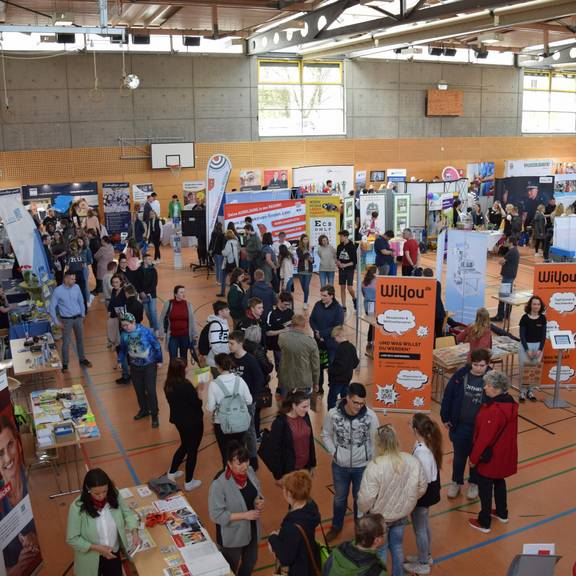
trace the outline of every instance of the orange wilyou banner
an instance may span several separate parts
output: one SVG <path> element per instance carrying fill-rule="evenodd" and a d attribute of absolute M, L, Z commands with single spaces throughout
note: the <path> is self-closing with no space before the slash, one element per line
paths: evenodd
<path fill-rule="evenodd" d="M 405 277 L 378 277 L 376 291 L 376 317 L 374 357 L 374 408 L 384 410 L 407 411 L 429 411 L 431 406 L 431 393 L 436 295 L 437 285 L 435 278 Z"/>
<path fill-rule="evenodd" d="M 576 263 L 556 263 L 554 264 L 542 264 L 534 266 L 534 295 L 539 296 L 546 307 L 547 331 L 558 330 L 570 330 L 576 333 Z M 554 386 L 556 377 L 557 352 L 552 348 L 548 337 L 544 349 L 541 385 Z M 563 355 L 560 380 L 561 385 L 576 385 L 576 350 L 568 350 Z"/>

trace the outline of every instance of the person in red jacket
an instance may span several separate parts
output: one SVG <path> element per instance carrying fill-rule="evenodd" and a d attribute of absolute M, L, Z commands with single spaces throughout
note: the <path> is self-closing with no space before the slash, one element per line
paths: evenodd
<path fill-rule="evenodd" d="M 470 456 L 470 466 L 476 468 L 481 508 L 478 518 L 469 520 L 470 526 L 484 533 L 490 533 L 492 517 L 503 523 L 508 523 L 507 495 L 505 478 L 513 475 L 517 472 L 518 450 L 517 444 L 518 426 L 518 405 L 508 393 L 509 383 L 508 377 L 503 372 L 491 371 L 484 376 L 486 402 L 482 405 L 476 417 L 472 452 Z M 492 499 L 494 494 L 496 508 L 492 510 Z"/>

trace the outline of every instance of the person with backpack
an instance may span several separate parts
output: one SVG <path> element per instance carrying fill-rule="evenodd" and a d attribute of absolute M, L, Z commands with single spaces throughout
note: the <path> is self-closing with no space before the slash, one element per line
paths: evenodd
<path fill-rule="evenodd" d="M 238 324 L 237 328 L 246 334 L 246 339 L 264 346 L 265 340 L 265 333 L 263 320 L 264 312 L 264 306 L 262 300 L 257 297 L 251 297 L 248 301 L 248 306 L 244 316 Z"/>
<path fill-rule="evenodd" d="M 167 339 L 167 345 L 170 359 L 179 357 L 187 363 L 189 350 L 193 350 L 195 345 L 196 335 L 196 326 L 192 304 L 184 298 L 186 297 L 185 287 L 181 285 L 176 285 L 173 290 L 173 299 L 165 302 L 160 317 L 160 325 L 162 328 L 163 334 Z"/>
<path fill-rule="evenodd" d="M 247 384 L 254 401 L 249 407 L 252 420 L 250 428 L 246 436 L 247 444 L 250 454 L 250 461 L 251 465 L 254 470 L 258 470 L 257 447 L 257 434 L 259 431 L 259 418 L 260 410 L 257 404 L 257 399 L 267 385 L 266 377 L 255 357 L 246 351 L 245 346 L 245 337 L 243 331 L 237 330 L 230 333 L 229 339 L 230 355 L 234 363 L 234 373 L 241 377 Z M 258 413 L 258 430 L 256 427 L 256 416 Z"/>
<path fill-rule="evenodd" d="M 254 230 L 252 224 L 247 223 L 244 228 L 245 240 L 244 247 L 249 266 L 249 272 L 252 279 L 254 276 L 254 271 L 261 268 L 264 264 L 264 258 L 262 252 L 262 243 L 259 237 Z"/>
<path fill-rule="evenodd" d="M 442 433 L 438 424 L 427 415 L 422 413 L 417 413 L 412 418 L 411 425 L 416 439 L 413 454 L 420 462 L 429 485 L 424 495 L 420 498 L 411 514 L 411 518 L 419 555 L 406 557 L 404 567 L 407 572 L 414 574 L 430 574 L 432 561 L 431 550 L 431 534 L 429 522 L 429 508 L 440 501 L 440 472 L 443 456 Z"/>
<path fill-rule="evenodd" d="M 355 521 L 355 540 L 351 542 L 345 542 L 334 548 L 323 569 L 323 576 L 387 576 L 386 568 L 377 555 L 377 550 L 383 546 L 386 541 L 383 517 L 379 514 L 368 513 Z"/>
<path fill-rule="evenodd" d="M 259 298 L 263 304 L 263 314 L 265 318 L 277 302 L 277 297 L 270 283 L 265 281 L 265 276 L 263 270 L 258 269 L 254 271 L 254 282 L 247 291 L 246 298 L 248 300 L 252 298 Z"/>
<path fill-rule="evenodd" d="M 288 576 L 317 576 L 320 572 L 320 555 L 315 540 L 315 532 L 321 520 L 320 512 L 316 503 L 311 497 L 312 477 L 308 470 L 299 470 L 288 474 L 282 478 L 283 496 L 289 506 L 289 512 L 283 519 L 280 530 L 272 532 L 268 538 L 268 545 L 270 550 L 276 557 L 280 565 L 288 568 Z"/>
<path fill-rule="evenodd" d="M 209 315 L 207 319 L 207 323 L 201 331 L 198 343 L 198 351 L 200 355 L 206 358 L 206 363 L 210 366 L 213 378 L 216 378 L 219 373 L 216 366 L 215 356 L 218 354 L 229 354 L 229 348 L 228 342 L 229 336 L 229 327 L 228 320 L 230 316 L 230 311 L 226 302 L 220 301 L 213 302 L 213 314 Z"/>
<path fill-rule="evenodd" d="M 234 362 L 227 353 L 219 353 L 214 357 L 219 375 L 209 384 L 206 409 L 213 414 L 214 433 L 222 457 L 223 465 L 226 466 L 227 445 L 233 441 L 244 443 L 246 433 L 249 429 L 251 424 L 251 417 L 249 407 L 253 402 L 253 398 L 245 381 L 234 372 Z"/>
<path fill-rule="evenodd" d="M 375 440 L 379 424 L 377 414 L 367 406 L 367 394 L 365 386 L 356 382 L 350 385 L 347 397 L 340 402 L 337 407 L 330 409 L 324 420 L 322 430 L 322 441 L 328 452 L 333 455 L 332 468 L 334 495 L 332 525 L 326 536 L 328 542 L 337 538 L 343 527 L 350 488 L 352 486 L 354 518 L 358 518 L 357 497 L 365 468 L 375 454 Z"/>

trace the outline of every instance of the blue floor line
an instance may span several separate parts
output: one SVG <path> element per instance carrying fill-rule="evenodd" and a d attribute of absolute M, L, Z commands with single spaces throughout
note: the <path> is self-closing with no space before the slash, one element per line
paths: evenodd
<path fill-rule="evenodd" d="M 494 543 L 508 538 L 535 528 L 552 522 L 563 517 L 576 513 L 576 507 L 554 515 L 548 518 L 541 520 L 535 522 L 493 538 L 478 543 L 438 558 L 434 558 L 434 565 L 447 561 L 459 556 L 490 545 Z"/>
<path fill-rule="evenodd" d="M 107 426 L 121 455 L 123 458 L 136 485 L 140 485 L 141 482 L 136 472 L 131 463 L 128 455 L 121 441 L 117 431 L 111 421 L 109 415 L 89 374 L 86 368 L 82 368 L 83 373 L 90 390 L 94 397 L 99 410 L 103 416 Z"/>

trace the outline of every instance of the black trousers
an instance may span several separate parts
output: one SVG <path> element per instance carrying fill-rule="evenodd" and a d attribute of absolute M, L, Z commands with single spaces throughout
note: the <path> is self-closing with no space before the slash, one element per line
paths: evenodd
<path fill-rule="evenodd" d="M 481 526 L 485 528 L 490 528 L 491 522 L 492 498 L 494 497 L 496 513 L 501 518 L 508 519 L 507 498 L 507 492 L 505 479 L 493 479 L 477 474 L 477 481 L 479 492 L 479 496 L 481 504 L 481 510 L 478 516 L 478 521 Z"/>
<path fill-rule="evenodd" d="M 193 426 L 183 426 L 175 425 L 178 431 L 180 436 L 181 443 L 179 447 L 174 453 L 170 469 L 170 473 L 175 473 L 178 469 L 186 456 L 185 479 L 186 482 L 190 482 L 193 478 L 194 473 L 197 461 L 198 450 L 203 436 L 203 423 L 201 422 Z"/>
<path fill-rule="evenodd" d="M 133 383 L 135 390 L 139 406 L 140 412 L 149 412 L 155 418 L 158 414 L 158 405 L 156 389 L 157 371 L 157 365 L 155 363 L 142 366 L 130 365 L 130 377 Z"/>
<path fill-rule="evenodd" d="M 534 250 L 537 254 L 540 247 L 541 245 L 544 253 L 545 250 L 546 240 L 544 239 L 534 239 Z"/>
<path fill-rule="evenodd" d="M 255 535 L 247 546 L 232 548 L 221 547 L 222 554 L 230 566 L 233 573 L 237 576 L 251 576 L 257 563 L 258 553 L 258 542 Z"/>
<path fill-rule="evenodd" d="M 161 258 L 160 249 L 160 245 L 161 243 L 160 238 L 152 238 L 151 241 L 153 243 L 154 247 L 154 260 L 160 260 Z"/>
<path fill-rule="evenodd" d="M 122 576 L 122 566 L 120 556 L 110 560 L 106 559 L 102 556 L 100 556 L 98 571 L 98 576 Z"/>
<path fill-rule="evenodd" d="M 227 459 L 227 447 L 230 442 L 235 441 L 245 444 L 245 432 L 233 434 L 224 434 L 219 424 L 214 423 L 214 431 L 217 443 L 222 457 L 223 467 L 227 466 L 226 465 Z"/>
<path fill-rule="evenodd" d="M 83 299 L 86 312 L 88 312 L 88 308 L 85 289 L 86 285 L 83 270 L 82 270 L 75 272 L 75 280 L 81 291 Z"/>
<path fill-rule="evenodd" d="M 402 265 L 402 276 L 412 276 L 414 270 L 414 266 L 406 265 Z"/>

